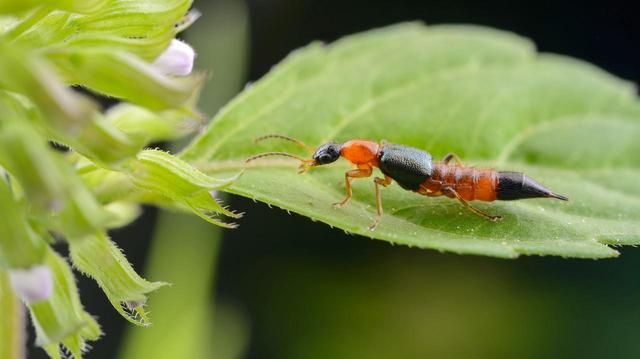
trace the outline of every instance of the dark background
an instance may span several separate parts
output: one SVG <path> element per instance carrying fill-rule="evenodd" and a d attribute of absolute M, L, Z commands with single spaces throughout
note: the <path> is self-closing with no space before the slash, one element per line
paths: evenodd
<path fill-rule="evenodd" d="M 516 358 L 529 357 L 593 358 L 640 358 L 640 342 L 636 337 L 640 323 L 640 249 L 624 248 L 619 259 L 594 261 L 545 257 L 524 257 L 514 260 L 454 255 L 407 248 L 353 236 L 308 219 L 233 196 L 230 207 L 246 212 L 239 229 L 224 233 L 214 296 L 239 308 L 251 328 L 244 354 L 250 358 L 323 357 L 460 357 Z M 292 50 L 318 39 L 329 42 L 348 34 L 408 20 L 420 20 L 429 23 L 475 23 L 509 30 L 532 39 L 541 51 L 559 53 L 587 60 L 623 78 L 638 83 L 640 79 L 640 23 L 634 7 L 621 1 L 592 3 L 500 1 L 421 1 L 247 0 L 250 31 L 249 67 L 246 81 L 256 81 Z M 87 358 L 116 358 L 126 322 L 114 312 L 94 282 L 80 279 L 82 299 L 89 312 L 98 315 L 107 336 L 96 343 Z M 157 212 L 148 207 L 140 220 L 112 234 L 136 268 L 143 268 Z M 199 1 L 196 6 L 205 9 L 213 2 Z M 41 357 L 41 351 L 32 351 L 33 357 Z M 207 22 L 207 12 L 199 21 Z"/>

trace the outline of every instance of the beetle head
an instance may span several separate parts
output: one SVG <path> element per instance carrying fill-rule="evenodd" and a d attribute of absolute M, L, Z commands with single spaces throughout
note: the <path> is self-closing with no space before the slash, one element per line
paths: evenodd
<path fill-rule="evenodd" d="M 336 161 L 341 155 L 342 144 L 336 143 L 327 143 L 318 147 L 312 157 L 315 166 L 328 164 Z"/>

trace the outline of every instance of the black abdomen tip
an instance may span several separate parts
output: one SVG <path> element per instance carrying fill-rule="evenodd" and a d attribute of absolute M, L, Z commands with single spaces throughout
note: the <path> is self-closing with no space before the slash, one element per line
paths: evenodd
<path fill-rule="evenodd" d="M 550 190 L 541 184 L 520 172 L 498 172 L 498 185 L 496 191 L 496 198 L 499 200 L 513 200 L 531 198 L 555 198 L 561 200 L 568 201 L 567 197 L 554 193 Z"/>
<path fill-rule="evenodd" d="M 569 201 L 569 198 L 565 196 L 554 193 L 552 193 L 547 197 L 552 198 L 553 198 L 565 201 Z"/>

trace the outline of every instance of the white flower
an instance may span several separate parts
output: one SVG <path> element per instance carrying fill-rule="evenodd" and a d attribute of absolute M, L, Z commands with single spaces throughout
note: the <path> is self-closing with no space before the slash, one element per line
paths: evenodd
<path fill-rule="evenodd" d="M 192 47 L 186 43 L 175 39 L 174 38 L 165 50 L 153 63 L 154 66 L 162 72 L 168 75 L 183 76 L 189 75 L 192 71 L 195 57 L 195 53 Z"/>
<path fill-rule="evenodd" d="M 27 269 L 13 269 L 9 270 L 10 281 L 12 287 L 15 292 L 24 302 L 28 304 L 47 299 L 51 296 L 53 289 L 53 277 L 49 267 L 46 265 L 37 265 Z"/>

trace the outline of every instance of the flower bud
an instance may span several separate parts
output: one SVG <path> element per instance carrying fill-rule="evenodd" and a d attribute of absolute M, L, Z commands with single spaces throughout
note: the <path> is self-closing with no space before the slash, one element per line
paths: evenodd
<path fill-rule="evenodd" d="M 53 281 L 51 271 L 47 265 L 37 265 L 27 269 L 13 269 L 9 270 L 9 274 L 11 285 L 14 291 L 25 303 L 29 304 L 47 299 L 52 295 Z"/>
<path fill-rule="evenodd" d="M 181 76 L 188 76 L 192 71 L 195 57 L 195 53 L 192 47 L 186 43 L 179 40 L 173 39 L 163 53 L 160 54 L 153 63 L 154 66 L 162 72 L 168 75 Z"/>

